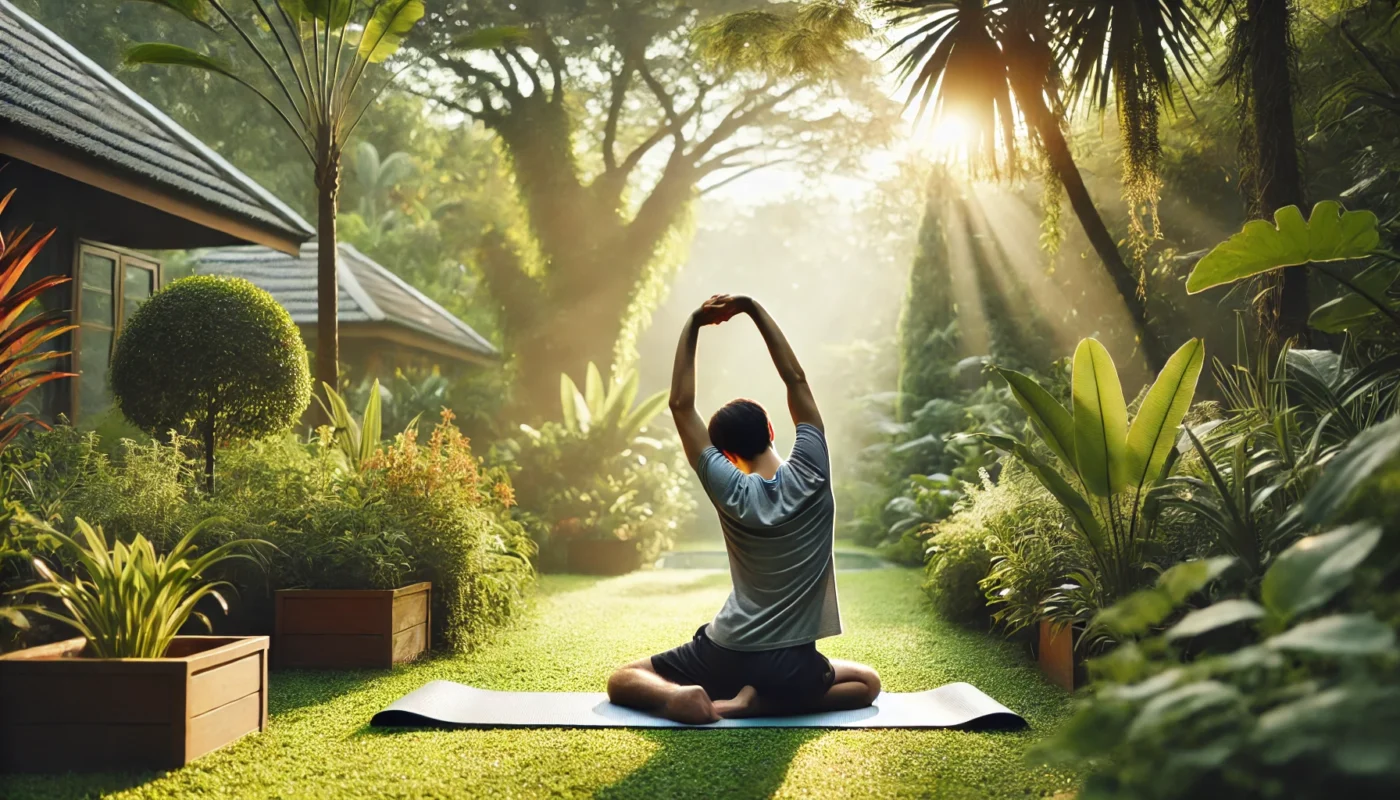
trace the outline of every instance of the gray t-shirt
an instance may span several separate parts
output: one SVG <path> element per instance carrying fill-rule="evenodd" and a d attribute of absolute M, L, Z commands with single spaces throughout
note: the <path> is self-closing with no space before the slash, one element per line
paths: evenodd
<path fill-rule="evenodd" d="M 772 480 L 739 471 L 714 447 L 705 448 L 695 466 L 701 483 L 719 514 L 728 553 L 733 591 L 707 629 L 707 636 L 718 645 L 739 651 L 760 651 L 803 644 L 842 633 L 834 572 L 834 498 L 831 485 L 829 452 L 823 433 L 811 424 L 798 424 L 794 449 Z"/>

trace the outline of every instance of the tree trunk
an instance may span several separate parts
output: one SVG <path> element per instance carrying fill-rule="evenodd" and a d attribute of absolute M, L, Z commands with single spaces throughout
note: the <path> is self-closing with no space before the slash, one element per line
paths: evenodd
<path fill-rule="evenodd" d="M 1306 213 L 1294 122 L 1291 29 L 1293 10 L 1290 0 L 1248 0 L 1245 19 L 1238 24 L 1247 26 L 1247 75 L 1254 153 L 1252 210 L 1261 218 L 1271 221 L 1277 209 L 1295 204 Z M 1297 266 L 1284 269 L 1281 287 L 1269 294 L 1262 315 L 1264 323 L 1282 339 L 1294 338 L 1306 345 L 1309 337 L 1308 319 L 1310 308 L 1307 266 Z"/>
<path fill-rule="evenodd" d="M 1167 354 L 1150 329 L 1144 300 L 1139 291 L 1138 277 L 1124 261 L 1113 236 L 1107 228 L 1084 183 L 1063 133 L 1059 119 L 1044 102 L 1041 88 L 1038 83 L 1032 84 L 1023 77 L 1016 81 L 1016 70 L 1012 70 L 1017 101 L 1042 144 L 1055 174 L 1062 184 L 1071 206 L 1131 316 L 1148 364 L 1155 374 L 1166 364 Z"/>
<path fill-rule="evenodd" d="M 318 159 L 323 159 L 317 168 L 318 210 L 317 295 L 316 375 L 317 383 L 315 391 L 322 391 L 322 383 L 338 390 L 339 349 L 338 345 L 337 214 L 340 168 L 339 153 L 328 140 L 318 148 Z"/>

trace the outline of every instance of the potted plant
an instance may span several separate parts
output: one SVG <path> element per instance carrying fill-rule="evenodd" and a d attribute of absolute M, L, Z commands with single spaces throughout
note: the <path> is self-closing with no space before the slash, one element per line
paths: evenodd
<path fill-rule="evenodd" d="M 274 659 L 278 667 L 305 668 L 386 668 L 418 658 L 431 647 L 431 582 L 403 583 L 403 576 L 411 572 L 405 536 L 380 520 L 368 503 L 329 509 L 329 518 L 305 517 L 282 550 L 292 550 L 284 583 L 307 587 L 275 590 Z M 327 399 L 321 406 L 330 423 L 326 438 L 348 475 L 360 475 L 369 468 L 380 445 L 382 425 L 381 392 L 377 379 L 372 385 L 360 420 L 355 420 L 342 396 L 329 386 L 322 385 Z M 416 428 L 417 417 L 408 426 Z"/>
<path fill-rule="evenodd" d="M 207 596 L 227 608 L 218 583 L 205 579 L 211 568 L 231 559 L 248 558 L 249 541 L 230 541 L 197 556 L 193 541 L 210 521 L 194 526 L 167 554 L 160 554 L 145 536 L 109 545 L 101 531 L 77 519 L 79 538 L 72 538 L 45 525 L 39 527 L 76 563 L 74 578 L 63 576 L 36 558 L 34 566 L 44 580 L 19 591 L 56 598 L 63 610 L 40 606 L 30 610 L 66 624 L 82 635 L 71 639 L 0 655 L 0 771 L 56 772 L 143 768 L 172 769 L 267 726 L 267 637 L 197 636 L 177 635 L 192 616 L 209 629 L 209 619 L 194 607 Z"/>

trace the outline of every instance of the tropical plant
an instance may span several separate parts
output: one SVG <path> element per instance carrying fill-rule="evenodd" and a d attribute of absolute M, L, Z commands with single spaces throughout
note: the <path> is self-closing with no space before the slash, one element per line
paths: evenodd
<path fill-rule="evenodd" d="M 289 430 L 301 416 L 311 397 L 305 346 L 289 313 L 267 292 L 244 279 L 198 276 L 178 280 L 156 293 L 125 322 L 112 359 L 111 384 L 118 405 L 130 421 L 155 436 L 192 426 L 203 442 L 207 492 L 214 493 L 215 444 L 235 439 L 263 437 Z"/>
<path fill-rule="evenodd" d="M 1187 291 L 1192 294 L 1281 269 L 1308 266 L 1344 287 L 1349 292 L 1316 308 L 1306 320 L 1315 328 L 1332 333 L 1358 329 L 1379 318 L 1400 329 L 1400 303 L 1392 296 L 1396 280 L 1400 275 L 1400 260 L 1380 250 L 1381 240 L 1376 214 L 1368 211 L 1347 211 L 1336 201 L 1317 202 L 1306 222 L 1296 204 L 1283 207 L 1275 212 L 1273 224 L 1263 220 L 1248 221 L 1241 231 L 1220 244 L 1197 262 L 1187 279 Z M 1352 275 L 1330 265 L 1334 263 L 1371 258 L 1377 259 L 1372 265 Z"/>
<path fill-rule="evenodd" d="M 630 446 L 639 434 L 666 406 L 668 392 L 660 391 L 635 404 L 640 382 L 640 374 L 634 369 L 625 370 L 606 387 L 596 364 L 589 362 L 586 373 L 585 388 L 582 392 L 567 374 L 561 374 L 560 383 L 562 422 L 569 434 L 593 441 L 604 453 L 618 452 Z"/>
<path fill-rule="evenodd" d="M 356 472 L 362 471 L 380 446 L 382 439 L 382 394 L 379 382 L 376 378 L 372 383 L 366 396 L 364 409 L 358 422 L 351 412 L 343 396 L 329 385 L 323 385 L 324 402 L 319 395 L 315 398 L 321 404 L 324 416 L 329 422 L 331 440 L 349 468 Z M 416 430 L 419 417 L 415 417 L 404 427 Z"/>
<path fill-rule="evenodd" d="M 41 422 L 23 408 L 24 400 L 36 389 L 50 382 L 73 376 L 70 372 L 43 369 L 37 366 L 43 362 L 67 357 L 69 353 L 48 349 L 45 345 L 77 327 L 67 323 L 67 314 L 62 311 L 51 311 L 25 317 L 25 313 L 43 292 L 71 281 L 67 276 L 46 276 L 20 289 L 14 289 L 26 268 L 31 264 L 53 233 L 49 233 L 31 242 L 26 242 L 32 229 L 26 228 L 7 235 L 0 229 L 0 452 L 27 425 Z M 4 212 L 15 193 L 14 189 L 0 199 L 0 215 Z"/>
<path fill-rule="evenodd" d="M 1400 719 L 1395 622 L 1376 613 L 1393 607 L 1394 550 L 1382 543 L 1395 520 L 1354 514 L 1353 502 L 1360 488 L 1394 479 L 1400 447 L 1400 418 L 1369 429 L 1340 454 L 1300 507 L 1307 526 L 1335 524 L 1342 515 L 1355 521 L 1298 541 L 1272 562 L 1260 583 L 1248 595 L 1226 597 L 1180 616 L 1177 609 L 1234 562 L 1230 557 L 1182 564 L 1165 573 L 1157 585 L 1102 613 L 1101 621 L 1134 641 L 1089 664 L 1098 686 L 1068 723 L 1040 751 L 1051 759 L 1092 764 L 1081 797 L 1171 798 L 1214 796 L 1332 797 L 1339 792 L 1383 797 L 1400 786 L 1400 746 L 1389 733 Z"/>
<path fill-rule="evenodd" d="M 229 584 L 204 578 L 216 566 L 234 559 L 252 559 L 248 552 L 238 552 L 262 543 L 254 540 L 227 541 L 198 556 L 193 540 L 215 520 L 207 520 L 191 528 L 167 553 L 159 554 L 149 540 L 138 534 L 129 544 L 118 540 L 110 545 L 101 531 L 78 518 L 76 525 L 81 538 L 71 537 L 45 525 L 41 532 L 57 541 L 61 549 L 76 560 L 79 573 L 70 579 L 57 573 L 40 559 L 33 560 L 34 568 L 44 580 L 19 590 L 15 593 L 45 595 L 60 601 L 67 613 L 39 607 L 32 612 L 69 625 L 86 638 L 92 655 L 99 658 L 160 658 L 191 616 L 213 631 L 209 618 L 195 608 L 204 597 L 212 597 L 226 613 L 229 606 L 218 589 Z"/>
<path fill-rule="evenodd" d="M 1166 354 L 1149 330 L 1137 274 L 1127 264 L 1088 191 L 1065 136 L 1061 81 L 1055 49 L 1057 44 L 1046 2 L 1003 0 L 876 0 L 875 7 L 889 17 L 890 26 L 909 29 L 889 50 L 904 50 L 896 68 L 902 80 L 910 80 L 909 106 L 917 100 L 920 114 L 933 102 L 935 116 L 956 115 L 975 130 L 974 158 L 989 159 L 994 169 L 1017 169 L 1016 111 L 1023 115 L 1087 236 L 1134 321 L 1144 352 L 1153 369 L 1163 366 Z M 1086 60 L 1094 57 L 1085 45 Z"/>
<path fill-rule="evenodd" d="M 338 251 L 336 220 L 343 150 L 360 121 L 401 70 L 379 77 L 381 64 L 397 53 L 404 38 L 425 13 L 424 0 L 240 0 L 241 14 L 232 0 L 143 0 L 170 8 L 221 41 L 221 45 L 246 48 L 262 67 L 247 75 L 214 55 L 170 43 L 146 43 L 133 46 L 126 55 L 127 63 L 185 67 L 233 80 L 255 93 L 285 124 L 314 166 L 318 203 L 317 327 L 316 372 L 321 383 L 337 387 L 338 349 L 336 255 Z M 485 31 L 467 35 L 457 34 L 453 44 L 465 50 L 499 43 L 509 32 Z"/>
<path fill-rule="evenodd" d="M 1129 204 L 1135 251 L 1140 259 L 1156 230 L 1148 232 L 1138 218 L 1142 206 L 1155 206 L 1160 190 L 1161 146 L 1158 129 L 1161 108 L 1173 106 L 1173 90 L 1183 77 L 1189 82 L 1204 56 L 1203 22 L 1198 16 L 1204 5 L 1197 0 L 1051 0 L 1049 12 L 1054 20 L 1059 50 L 1066 60 L 1068 89 L 1101 114 L 1105 113 L 1111 100 L 1116 107 L 1123 145 L 1123 194 Z"/>
<path fill-rule="evenodd" d="M 1081 601 L 1091 608 L 1119 600 L 1141 585 L 1149 571 L 1147 545 L 1151 542 L 1160 508 L 1153 492 L 1169 474 L 1176 461 L 1178 429 L 1190 405 L 1204 360 L 1204 344 L 1193 338 L 1173 354 L 1144 397 L 1131 426 L 1116 368 L 1106 349 L 1094 339 L 1084 339 L 1076 349 L 1073 361 L 1071 413 L 1028 375 L 1009 370 L 997 369 L 1030 419 L 1031 426 L 1055 460 L 1057 467 L 1029 446 L 1008 436 L 987 435 L 988 439 L 1024 463 L 1067 510 L 1092 554 L 1093 571 L 1080 575 Z"/>

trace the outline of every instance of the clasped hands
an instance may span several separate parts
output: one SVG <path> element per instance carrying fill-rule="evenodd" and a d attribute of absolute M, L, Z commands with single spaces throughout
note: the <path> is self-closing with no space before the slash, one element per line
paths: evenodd
<path fill-rule="evenodd" d="M 712 296 L 705 301 L 695 313 L 696 320 L 701 325 L 719 325 L 739 314 L 751 311 L 754 303 L 750 297 L 723 294 Z"/>

